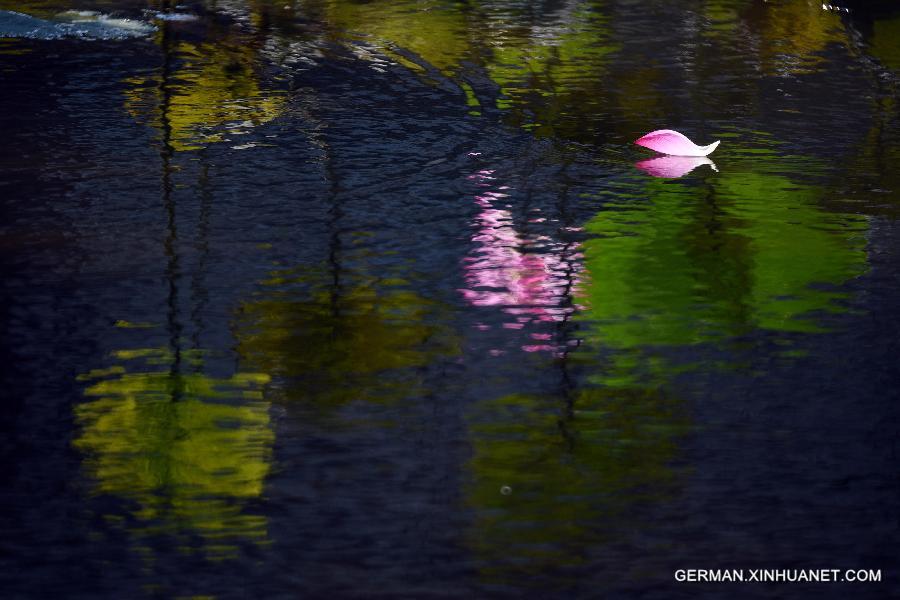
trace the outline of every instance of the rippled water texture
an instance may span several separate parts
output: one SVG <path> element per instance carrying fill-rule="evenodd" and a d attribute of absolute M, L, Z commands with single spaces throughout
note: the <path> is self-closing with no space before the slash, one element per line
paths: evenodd
<path fill-rule="evenodd" d="M 0 308 L 3 390 L 0 406 L 0 597 L 13 598 L 888 598 L 900 592 L 899 369 L 900 309 L 900 11 L 889 1 L 829 5 L 801 0 L 471 2 L 303 0 L 142 3 L 123 0 L 0 2 Z M 881 568 L 881 584 L 677 584 L 676 568 Z M 700 145 L 722 142 L 709 158 L 657 157 L 631 141 L 660 127 L 678 129 Z"/>

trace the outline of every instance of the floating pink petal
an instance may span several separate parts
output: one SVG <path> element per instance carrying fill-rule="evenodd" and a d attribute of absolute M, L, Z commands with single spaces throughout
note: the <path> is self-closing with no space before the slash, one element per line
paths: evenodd
<path fill-rule="evenodd" d="M 634 143 L 661 153 L 674 156 L 700 157 L 710 155 L 721 142 L 717 141 L 707 146 L 698 146 L 685 136 L 677 131 L 664 129 L 651 132 L 638 139 Z"/>
<path fill-rule="evenodd" d="M 718 170 L 713 161 L 706 157 L 670 156 L 659 156 L 652 158 L 637 162 L 635 166 L 640 169 L 655 177 L 668 178 L 678 178 L 688 173 L 700 165 L 709 165 L 714 171 Z"/>

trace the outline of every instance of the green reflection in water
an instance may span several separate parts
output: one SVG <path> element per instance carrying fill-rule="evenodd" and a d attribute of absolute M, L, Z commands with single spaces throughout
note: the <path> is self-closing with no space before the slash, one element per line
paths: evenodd
<path fill-rule="evenodd" d="M 711 39 L 731 37 L 737 32 L 741 24 L 740 13 L 751 3 L 746 0 L 706 0 L 703 4 L 701 10 L 703 16 L 708 24 L 702 31 L 703 36 Z"/>
<path fill-rule="evenodd" d="M 823 54 L 830 44 L 847 46 L 847 33 L 838 13 L 822 10 L 821 5 L 800 0 L 766 5 L 759 32 L 764 42 L 760 45 L 760 56 L 764 73 L 771 75 L 800 74 L 812 72 L 824 66 L 827 60 Z"/>
<path fill-rule="evenodd" d="M 606 67 L 609 55 L 618 49 L 618 45 L 609 42 L 608 19 L 592 5 L 578 5 L 577 9 L 548 17 L 546 23 L 536 23 L 526 30 L 512 29 L 494 33 L 492 40 L 493 52 L 486 66 L 488 75 L 500 88 L 502 96 L 496 100 L 500 109 L 511 109 L 514 124 L 533 130 L 538 135 L 570 135 L 581 126 L 574 122 L 566 129 L 566 117 L 581 114 L 597 104 L 591 100 L 604 94 Z"/>
<path fill-rule="evenodd" d="M 176 40 L 164 29 L 169 26 L 164 23 L 156 38 L 163 54 L 163 66 L 145 75 L 128 79 L 125 105 L 130 114 L 140 121 L 147 122 L 161 133 L 168 147 L 176 151 L 197 150 L 209 144 L 228 140 L 235 144 L 242 144 L 244 138 L 252 129 L 277 117 L 283 108 L 286 97 L 283 92 L 267 88 L 260 83 L 259 60 L 253 40 L 239 38 L 203 43 Z"/>
<path fill-rule="evenodd" d="M 46 19 L 54 17 L 68 8 L 56 0 L 0 0 L 0 10 L 4 10 L 25 13 L 37 17 Z"/>
<path fill-rule="evenodd" d="M 776 2 L 760 3 L 747 0 L 706 0 L 700 9 L 708 24 L 700 32 L 705 37 L 725 45 L 727 51 L 733 51 L 735 42 L 739 42 L 748 55 L 755 56 L 759 68 L 766 75 L 783 76 L 810 73 L 823 68 L 828 60 L 823 53 L 831 45 L 847 47 L 848 43 L 847 30 L 842 21 L 839 12 L 824 10 L 821 5 L 803 0 L 787 0 Z M 749 45 L 739 39 L 749 33 L 759 42 Z"/>
<path fill-rule="evenodd" d="M 430 65 L 447 73 L 456 71 L 470 52 L 470 44 L 467 38 L 466 17 L 461 5 L 437 0 L 426 0 L 422 2 L 398 2 L 390 0 L 377 0 L 365 3 L 332 0 L 323 2 L 308 2 L 309 6 L 335 30 L 352 39 L 363 39 L 380 47 L 393 59 L 416 70 L 421 70 L 420 66 L 404 58 L 392 50 L 398 48 L 411 52 Z"/>
<path fill-rule="evenodd" d="M 245 512 L 246 503 L 260 497 L 270 467 L 273 438 L 267 403 L 263 401 L 261 387 L 269 380 L 267 375 L 243 372 L 220 380 L 198 372 L 180 373 L 174 368 L 178 361 L 202 365 L 202 354 L 196 351 L 182 352 L 178 360 L 167 348 L 126 349 L 115 353 L 116 365 L 79 376 L 87 385 L 85 393 L 89 400 L 75 407 L 75 416 L 80 432 L 73 445 L 85 455 L 84 466 L 94 483 L 93 494 L 113 496 L 130 501 L 131 515 L 127 526 L 135 538 L 138 550 L 152 558 L 150 537 L 172 536 L 175 545 L 185 552 L 199 552 L 210 560 L 234 556 L 239 544 L 266 542 L 266 517 Z"/>
<path fill-rule="evenodd" d="M 424 2 L 391 2 L 384 0 L 362 3 L 332 0 L 327 2 L 306 2 L 303 10 L 324 21 L 338 39 L 358 51 L 353 42 L 363 40 L 375 46 L 392 60 L 419 72 L 430 66 L 447 76 L 456 78 L 468 106 L 477 107 L 487 100 L 506 110 L 514 123 L 543 135 L 559 134 L 567 116 L 572 116 L 595 104 L 592 98 L 603 92 L 606 57 L 619 47 L 608 41 L 608 20 L 600 11 L 596 2 L 574 3 L 565 6 L 497 5 L 490 3 L 455 3 L 432 0 Z M 470 75 L 488 78 L 500 88 L 498 98 L 478 98 L 465 78 Z M 407 53 L 415 55 L 412 61 Z"/>
<path fill-rule="evenodd" d="M 585 227 L 596 236 L 585 243 L 585 263 L 589 277 L 583 302 L 590 307 L 581 317 L 590 323 L 590 337 L 613 352 L 611 370 L 598 378 L 606 385 L 632 385 L 640 375 L 660 382 L 673 367 L 652 353 L 652 349 L 727 339 L 759 329 L 780 332 L 812 333 L 823 330 L 816 317 L 845 310 L 839 302 L 846 294 L 834 288 L 866 271 L 865 235 L 868 223 L 863 216 L 826 212 L 820 206 L 825 189 L 784 173 L 820 172 L 818 164 L 802 158 L 776 155 L 772 150 L 762 148 L 732 151 L 742 160 L 698 185 L 695 180 L 640 179 L 624 186 Z"/>
<path fill-rule="evenodd" d="M 298 267 L 275 270 L 256 298 L 242 305 L 236 327 L 237 349 L 245 365 L 273 376 L 273 393 L 290 400 L 313 400 L 322 406 L 335 405 L 356 400 L 391 401 L 423 392 L 422 383 L 416 369 L 430 364 L 435 358 L 459 353 L 455 340 L 440 325 L 442 305 L 410 291 L 408 283 L 401 279 L 344 271 L 340 271 L 340 283 L 336 285 L 333 269 L 328 264 L 315 267 Z"/>
<path fill-rule="evenodd" d="M 900 17 L 891 19 L 880 19 L 875 21 L 872 27 L 872 34 L 869 43 L 869 50 L 883 65 L 892 70 L 900 72 L 900 46 L 897 42 L 900 37 Z"/>
<path fill-rule="evenodd" d="M 678 470 L 671 465 L 678 453 L 677 439 L 687 431 L 687 421 L 679 412 L 678 403 L 658 390 L 630 389 L 583 389 L 575 395 L 571 412 L 558 397 L 519 395 L 504 396 L 475 406 L 468 415 L 474 454 L 467 466 L 469 481 L 465 488 L 467 502 L 476 514 L 466 537 L 478 560 L 480 573 L 489 581 L 509 583 L 523 578 L 548 577 L 559 584 L 560 570 L 587 564 L 586 549 L 611 541 L 633 526 L 628 522 L 635 505 L 658 502 L 669 496 L 678 484 Z"/>

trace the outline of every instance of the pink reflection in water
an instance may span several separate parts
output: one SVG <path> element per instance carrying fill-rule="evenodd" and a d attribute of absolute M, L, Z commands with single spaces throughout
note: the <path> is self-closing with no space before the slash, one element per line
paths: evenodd
<path fill-rule="evenodd" d="M 690 172 L 699 166 L 704 165 L 708 165 L 715 171 L 717 171 L 716 165 L 709 158 L 705 157 L 665 156 L 656 157 L 637 162 L 635 166 L 640 169 L 655 177 L 668 178 L 678 178 Z"/>
<path fill-rule="evenodd" d="M 544 235 L 527 236 L 521 234 L 515 229 L 511 212 L 496 206 L 505 204 L 507 186 L 493 186 L 494 170 L 481 170 L 468 177 L 484 189 L 474 199 L 481 210 L 475 220 L 476 230 L 471 239 L 478 245 L 464 261 L 465 278 L 468 288 L 460 290 L 468 302 L 475 306 L 492 306 L 500 308 L 504 313 L 515 316 L 515 320 L 502 324 L 506 329 L 523 329 L 527 323 L 547 323 L 563 321 L 577 308 L 570 300 L 581 270 L 577 248 L 555 241 Z M 556 352 L 557 348 L 549 344 L 532 344 L 521 346 L 524 351 L 533 352 L 543 351 Z M 533 339 L 544 341 L 552 338 L 551 334 L 531 334 Z M 545 220 L 541 218 L 529 221 L 537 224 Z"/>

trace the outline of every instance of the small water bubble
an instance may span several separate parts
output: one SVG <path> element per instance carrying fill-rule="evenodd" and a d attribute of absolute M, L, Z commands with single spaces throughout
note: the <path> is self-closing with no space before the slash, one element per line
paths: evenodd
<path fill-rule="evenodd" d="M 509 486 L 503 485 L 500 489 L 500 494 L 509 496 L 512 492 L 512 488 Z"/>

